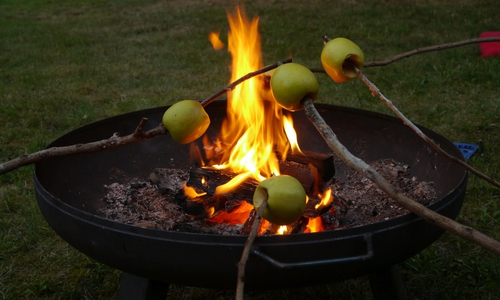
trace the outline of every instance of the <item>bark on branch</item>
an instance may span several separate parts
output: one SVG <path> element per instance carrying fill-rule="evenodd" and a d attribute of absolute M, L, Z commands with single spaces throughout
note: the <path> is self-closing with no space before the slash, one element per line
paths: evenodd
<path fill-rule="evenodd" d="M 168 132 L 162 124 L 159 125 L 155 128 L 143 133 L 143 129 L 148 120 L 147 118 L 143 118 L 135 129 L 133 133 L 122 137 L 118 133 L 114 133 L 110 138 L 89 143 L 72 145 L 68 146 L 48 148 L 40 151 L 25 155 L 19 157 L 10 161 L 0 164 L 0 175 L 4 174 L 17 168 L 42 161 L 51 158 L 76 154 L 96 152 L 119 147 L 152 138 Z"/>
<path fill-rule="evenodd" d="M 369 62 L 364 64 L 364 68 L 379 66 L 385 66 L 397 61 L 414 55 L 435 51 L 443 50 L 457 47 L 472 44 L 486 42 L 500 42 L 500 37 L 493 37 L 491 38 L 477 38 L 456 42 L 443 44 L 421 48 L 416 49 L 403 53 L 397 55 L 385 60 Z"/>
<path fill-rule="evenodd" d="M 267 206 L 268 200 L 266 196 L 262 203 L 257 212 L 256 216 L 252 225 L 251 231 L 245 243 L 242 255 L 240 260 L 238 264 L 238 275 L 237 280 L 236 295 L 235 300 L 243 300 L 244 298 L 245 269 L 248 259 L 250 252 L 251 248 L 256 237 L 262 220 L 262 216 L 264 211 Z"/>
<path fill-rule="evenodd" d="M 448 159 L 454 162 L 470 171 L 477 176 L 497 187 L 500 188 L 500 182 L 497 181 L 476 169 L 471 166 L 462 160 L 457 158 L 443 150 L 443 149 L 424 133 L 412 122 L 393 104 L 391 100 L 384 96 L 376 86 L 357 68 L 354 65 L 353 67 L 358 76 L 368 87 L 374 96 L 378 96 L 403 122 L 406 126 L 410 127 L 413 131 L 439 153 L 444 156 Z"/>
<path fill-rule="evenodd" d="M 62 147 L 57 147 L 46 149 L 19 157 L 1 164 L 0 165 L 0 175 L 7 173 L 20 167 L 39 162 L 50 158 L 83 153 L 88 153 L 100 151 L 130 144 L 158 136 L 158 135 L 168 133 L 165 127 L 161 124 L 149 131 L 143 133 L 143 129 L 147 121 L 147 118 L 143 118 L 133 133 L 124 137 L 120 137 L 118 132 L 111 137 L 104 140 L 84 144 L 80 144 Z M 232 89 L 239 84 L 253 77 L 268 71 L 274 69 L 283 64 L 290 63 L 293 59 L 287 59 L 247 74 L 243 76 L 207 98 L 200 103 L 205 107 L 219 97 Z"/>
<path fill-rule="evenodd" d="M 352 65 L 351 66 L 356 72 L 359 78 L 365 83 L 372 93 L 372 95 L 377 96 L 403 121 L 403 123 L 409 127 L 420 137 L 439 153 L 448 159 L 467 169 L 477 176 L 490 183 L 495 186 L 500 188 L 500 182 L 497 181 L 483 173 L 461 160 L 446 152 L 430 138 L 426 135 L 403 114 L 390 100 L 381 93 L 377 86 L 370 81 L 356 66 Z M 481 38 L 477 39 L 474 39 L 458 42 L 433 46 L 415 50 L 398 55 L 383 62 L 391 61 L 395 61 L 415 54 L 461 46 L 473 43 L 482 42 L 500 41 L 500 38 Z M 321 38 L 327 43 L 330 39 L 325 34 Z M 374 66 L 379 64 L 373 64 Z"/>
<path fill-rule="evenodd" d="M 442 44 L 421 48 L 416 49 L 396 55 L 390 58 L 384 60 L 368 62 L 365 62 L 364 67 L 365 68 L 381 66 L 385 66 L 400 60 L 406 58 L 419 54 L 436 51 L 448 49 L 466 45 L 487 42 L 500 42 L 500 37 L 493 37 L 491 38 L 477 38 L 471 39 L 455 42 Z M 325 73 L 325 70 L 322 68 L 311 68 L 310 71 L 320 73 Z M 323 36 L 323 40 L 328 41 L 329 37 Z"/>
<path fill-rule="evenodd" d="M 306 98 L 302 101 L 306 115 L 320 133 L 328 145 L 347 165 L 361 173 L 372 181 L 383 191 L 400 205 L 430 223 L 440 227 L 451 233 L 473 242 L 497 255 L 500 255 L 500 244 L 499 242 L 472 228 L 461 224 L 453 220 L 439 214 L 429 209 L 410 198 L 406 196 L 389 183 L 383 176 L 362 160 L 352 154 L 338 139 L 333 130 L 329 127 L 316 109 L 311 99 Z"/>

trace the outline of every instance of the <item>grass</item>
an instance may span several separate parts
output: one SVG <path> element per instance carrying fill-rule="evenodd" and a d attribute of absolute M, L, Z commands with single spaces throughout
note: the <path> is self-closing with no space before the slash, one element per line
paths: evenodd
<path fill-rule="evenodd" d="M 121 0 L 112 2 L 100 0 L 63 1 L 3 0 L 0 7 L 0 163 L 41 149 L 59 136 L 88 123 L 123 113 L 173 103 L 184 98 L 203 99 L 228 83 L 230 57 L 226 51 L 214 51 L 207 41 L 208 31 L 221 31 L 224 40 L 228 27 L 225 10 L 233 10 L 233 1 L 183 1 Z M 295 61 L 310 67 L 320 67 L 321 35 L 349 37 L 360 45 L 369 61 L 384 59 L 416 48 L 477 37 L 481 32 L 498 30 L 498 1 L 447 0 L 429 1 L 259 1 L 244 3 L 249 16 L 259 16 L 264 60 L 268 65 L 293 55 Z M 499 180 L 500 174 L 500 58 L 481 59 L 477 44 L 463 47 L 411 57 L 385 67 L 365 69 L 365 74 L 413 121 L 433 129 L 453 141 L 476 143 L 482 141 L 485 149 L 470 160 L 471 165 Z M 50 229 L 36 206 L 32 178 L 33 167 L 29 166 L 0 176 L 0 299 L 114 299 L 117 294 L 119 272 L 86 257 L 69 246 Z M 500 259 L 473 244 L 446 234 L 430 247 L 400 265 L 410 299 L 499 299 Z M 464 206 L 457 220 L 500 240 L 500 190 L 471 175 Z M 370 299 L 371 291 L 366 277 L 353 280 L 299 289 L 248 293 L 248 299 Z M 387 113 L 388 109 L 358 80 L 338 85 L 322 74 L 317 74 L 320 84 L 319 102 L 337 104 Z M 234 292 L 172 286 L 169 299 L 232 299 Z"/>

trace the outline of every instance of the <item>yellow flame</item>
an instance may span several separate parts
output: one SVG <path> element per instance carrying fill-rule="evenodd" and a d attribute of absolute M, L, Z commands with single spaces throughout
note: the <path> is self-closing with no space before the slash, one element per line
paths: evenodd
<path fill-rule="evenodd" d="M 291 148 L 292 153 L 302 153 L 302 152 L 298 144 L 298 141 L 296 132 L 293 125 L 293 120 L 291 116 L 283 116 L 283 126 Z"/>
<path fill-rule="evenodd" d="M 186 185 L 186 183 L 184 183 L 184 191 L 185 195 L 191 199 L 195 199 L 196 198 L 201 197 L 207 194 L 206 192 L 199 193 L 192 187 Z"/>
<path fill-rule="evenodd" d="M 282 235 L 286 233 L 287 231 L 287 226 L 285 225 L 281 226 L 278 229 L 277 233 L 278 235 Z"/>
<path fill-rule="evenodd" d="M 208 208 L 206 214 L 207 212 L 207 216 L 210 217 L 214 214 L 215 210 L 215 207 L 212 206 Z"/>
<path fill-rule="evenodd" d="M 329 190 L 325 191 L 324 195 L 319 194 L 319 197 L 321 197 L 321 202 L 316 205 L 315 208 L 316 209 L 320 209 L 329 205 L 333 200 L 332 191 L 331 189 L 327 189 Z"/>
<path fill-rule="evenodd" d="M 238 175 L 224 185 L 218 186 L 215 192 L 216 195 L 229 193 L 238 187 L 242 183 L 250 178 L 260 181 L 275 175 L 280 175 L 279 162 L 276 152 L 285 156 L 294 141 L 293 151 L 300 151 L 293 125 L 291 117 L 283 124 L 283 115 L 281 107 L 274 102 L 262 98 L 262 79 L 254 77 L 244 81 L 227 94 L 227 116 L 222 124 L 220 135 L 214 143 L 204 137 L 203 142 L 206 158 L 209 162 L 207 167 L 219 170 L 228 170 Z M 234 14 L 227 13 L 230 29 L 228 36 L 228 49 L 232 57 L 231 74 L 230 83 L 247 74 L 263 67 L 260 35 L 258 31 L 259 18 L 248 19 L 242 7 L 237 6 Z M 219 38 L 219 33 L 211 33 L 208 37 L 216 50 L 222 43 Z"/>
<path fill-rule="evenodd" d="M 212 45 L 215 50 L 220 50 L 225 47 L 225 44 L 220 40 L 219 35 L 220 37 L 220 32 L 210 32 L 208 38 Z"/>
<path fill-rule="evenodd" d="M 274 175 L 279 175 L 279 165 L 276 151 L 282 153 L 290 146 L 282 124 L 282 110 L 275 102 L 262 99 L 258 90 L 259 84 L 258 79 L 254 77 L 238 85 L 228 94 L 227 117 L 222 124 L 221 133 L 221 140 L 230 144 L 230 151 L 224 152 L 220 163 L 214 168 L 221 169 L 229 169 L 233 172 L 247 174 L 256 180 L 261 181 Z M 231 77 L 231 82 L 247 74 L 263 67 L 263 62 L 261 54 L 261 42 L 258 30 L 258 18 L 249 21 L 243 10 L 237 7 L 234 14 L 227 14 L 230 25 L 230 31 L 228 35 L 228 49 L 232 56 Z M 235 185 L 240 180 L 233 180 L 225 185 Z M 221 191 L 226 188 L 233 189 L 225 186 Z"/>
<path fill-rule="evenodd" d="M 237 175 L 230 180 L 230 181 L 223 185 L 218 186 L 215 191 L 215 195 L 221 195 L 226 194 L 230 192 L 236 188 L 242 183 L 246 180 L 248 179 L 251 174 L 247 172 L 248 173 L 242 173 Z"/>

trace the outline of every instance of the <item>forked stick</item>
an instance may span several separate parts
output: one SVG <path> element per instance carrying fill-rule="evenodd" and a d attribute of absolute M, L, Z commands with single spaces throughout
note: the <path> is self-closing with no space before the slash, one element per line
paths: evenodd
<path fill-rule="evenodd" d="M 349 166 L 362 174 L 374 182 L 383 191 L 400 205 L 430 223 L 438 226 L 451 233 L 473 242 L 497 255 L 500 255 L 500 243 L 497 241 L 470 227 L 461 224 L 451 219 L 441 215 L 429 209 L 405 195 L 399 191 L 387 181 L 384 177 L 365 162 L 352 154 L 343 144 L 341 144 L 333 130 L 329 127 L 316 109 L 311 99 L 305 97 L 302 101 L 306 115 L 320 133 L 330 148 Z"/>

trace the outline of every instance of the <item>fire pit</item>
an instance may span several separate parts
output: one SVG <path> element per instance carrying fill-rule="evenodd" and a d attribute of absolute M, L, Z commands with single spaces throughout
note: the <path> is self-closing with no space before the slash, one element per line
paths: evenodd
<path fill-rule="evenodd" d="M 123 282 L 139 279 L 135 285 L 122 284 L 120 295 L 139 293 L 142 283 L 166 283 L 222 289 L 235 289 L 237 265 L 247 236 L 227 236 L 177 232 L 143 228 L 109 220 L 96 215 L 105 203 L 100 200 L 106 192 L 104 185 L 116 181 L 116 171 L 131 177 L 147 178 L 156 167 L 175 168 L 190 168 L 189 146 L 177 144 L 169 136 L 161 136 L 142 142 L 101 152 L 50 159 L 36 164 L 34 178 L 38 205 L 47 222 L 64 240 L 87 256 L 124 272 Z M 443 230 L 428 223 L 413 214 L 407 215 L 368 225 L 325 232 L 257 237 L 246 270 L 246 289 L 273 289 L 303 286 L 342 280 L 375 273 L 391 274 L 392 267 L 429 246 L 442 234 Z M 455 218 L 459 212 L 464 198 L 468 172 L 438 154 L 396 118 L 372 112 L 316 103 L 317 109 L 345 146 L 355 155 L 368 162 L 388 158 L 408 164 L 417 179 L 434 182 L 438 200 L 428 207 L 450 218 Z M 148 126 L 152 127 L 158 124 L 166 107 L 160 107 L 117 116 L 88 125 L 67 134 L 48 145 L 54 147 L 89 142 L 107 138 L 116 132 L 125 133 L 132 132 L 143 116 L 149 118 Z M 292 114 L 300 145 L 304 150 L 327 154 L 332 152 L 302 111 Z M 218 132 L 225 117 L 226 101 L 217 101 L 206 108 L 212 122 L 207 132 Z M 446 151 L 461 158 L 461 152 L 451 142 L 429 129 L 420 128 Z M 335 175 L 341 179 L 349 167 L 338 163 L 335 167 Z"/>

